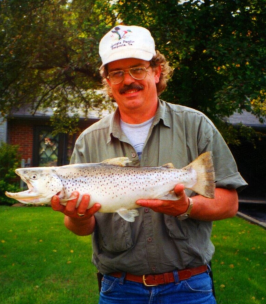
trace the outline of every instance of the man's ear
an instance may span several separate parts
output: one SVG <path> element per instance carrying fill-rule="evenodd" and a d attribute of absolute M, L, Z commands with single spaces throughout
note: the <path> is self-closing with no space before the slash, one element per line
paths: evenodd
<path fill-rule="evenodd" d="M 104 73 L 102 74 L 108 76 L 108 64 L 103 67 L 104 69 Z M 104 82 L 106 82 L 110 87 L 111 85 L 110 80 L 106 77 L 104 77 Z"/>
<path fill-rule="evenodd" d="M 158 83 L 160 79 L 161 71 L 161 65 L 158 65 L 155 69 L 155 82 Z"/>

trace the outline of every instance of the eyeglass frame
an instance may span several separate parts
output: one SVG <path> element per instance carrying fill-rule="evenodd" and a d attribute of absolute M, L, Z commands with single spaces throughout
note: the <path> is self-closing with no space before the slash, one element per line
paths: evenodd
<path fill-rule="evenodd" d="M 109 73 L 106 77 L 112 84 L 120 84 L 124 79 L 126 73 L 128 73 L 133 79 L 137 80 L 141 80 L 145 79 L 148 73 L 148 68 L 149 68 L 152 66 L 150 65 L 147 67 L 140 66 L 132 67 L 124 70 L 120 69 L 122 70 L 116 70 Z M 145 70 L 146 73 L 144 77 L 139 79 L 135 78 L 130 72 L 130 70 L 135 69 L 137 69 L 140 68 L 144 70 Z M 110 75 L 110 73 L 116 73 L 118 72 L 123 72 L 123 76 L 120 82 L 114 83 L 111 79 L 109 75 Z"/>

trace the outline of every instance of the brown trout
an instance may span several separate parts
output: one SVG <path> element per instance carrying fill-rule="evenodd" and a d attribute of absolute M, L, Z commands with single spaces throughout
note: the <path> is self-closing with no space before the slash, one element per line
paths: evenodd
<path fill-rule="evenodd" d="M 78 190 L 81 199 L 83 194 L 90 194 L 90 203 L 89 208 L 97 202 L 101 204 L 101 208 L 98 212 L 110 213 L 117 212 L 121 217 L 127 221 L 134 222 L 138 212 L 135 208 L 140 208 L 134 203 L 139 199 L 159 199 L 176 200 L 178 199 L 173 190 L 176 184 L 183 184 L 186 188 L 206 197 L 210 198 L 214 198 L 215 178 L 211 152 L 206 152 L 201 155 L 195 160 L 187 166 L 182 169 L 177 169 L 170 163 L 160 167 L 137 167 L 127 166 L 130 162 L 127 157 L 122 157 L 106 160 L 100 163 L 93 163 L 75 164 L 56 167 L 43 167 L 21 168 L 15 170 L 16 174 L 28 185 L 28 190 L 16 193 L 5 192 L 7 196 L 26 204 L 49 204 L 52 196 L 57 195 L 60 197 L 62 204 L 66 204 L 67 201 L 71 199 L 71 193 Z"/>

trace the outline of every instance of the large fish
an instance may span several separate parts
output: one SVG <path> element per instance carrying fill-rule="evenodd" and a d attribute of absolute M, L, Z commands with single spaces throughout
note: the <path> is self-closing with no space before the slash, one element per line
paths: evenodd
<path fill-rule="evenodd" d="M 130 162 L 127 157 L 123 157 L 106 160 L 100 163 L 91 163 L 67 165 L 59 167 L 44 167 L 22 168 L 14 170 L 28 186 L 28 190 L 22 192 L 14 193 L 6 192 L 7 196 L 15 199 L 22 203 L 29 204 L 35 204 L 50 203 L 52 196 L 58 195 L 64 205 L 70 199 L 72 191 L 77 191 L 82 195 L 86 193 L 90 194 L 90 203 L 89 208 L 96 202 L 101 204 L 100 212 L 110 213 L 116 212 L 127 221 L 134 222 L 135 218 L 139 213 L 135 208 L 141 207 L 134 203 L 139 199 L 157 199 L 178 200 L 173 190 L 176 184 L 183 184 L 185 188 L 193 190 L 197 193 L 209 198 L 213 198 L 215 186 L 214 177 L 214 171 L 211 152 L 206 152 L 201 155 L 195 160 L 187 166 L 182 169 L 176 169 L 170 163 L 160 167 L 136 167 L 126 166 Z"/>

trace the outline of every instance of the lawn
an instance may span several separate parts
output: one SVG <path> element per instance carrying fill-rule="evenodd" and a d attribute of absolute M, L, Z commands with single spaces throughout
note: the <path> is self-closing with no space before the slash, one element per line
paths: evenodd
<path fill-rule="evenodd" d="M 0 221 L 1 225 L 0 236 L 0 303 L 9 304 L 44 304 L 51 303 L 64 304 L 97 303 L 98 294 L 96 280 L 96 271 L 90 262 L 91 258 L 91 237 L 79 237 L 71 233 L 64 227 L 62 214 L 53 212 L 51 208 L 47 207 L 18 208 L 14 207 L 0 207 Z"/>
<path fill-rule="evenodd" d="M 212 262 L 213 266 L 215 287 L 217 295 L 217 302 L 220 304 L 237 304 L 266 303 L 266 230 L 250 223 L 240 218 L 236 217 L 231 219 L 215 222 L 213 229 L 212 240 L 216 248 L 216 252 Z"/>
<path fill-rule="evenodd" d="M 91 261 L 91 237 L 79 237 L 69 232 L 63 225 L 63 216 L 53 211 L 48 207 L 40 207 L 22 208 L 0 206 L 0 303 L 9 304 L 45 304 L 49 303 L 64 304 L 79 304 L 83 303 L 96 304 L 98 300 L 98 293 L 96 279 L 96 270 Z M 216 251 L 213 261 L 214 277 L 217 300 L 218 304 L 231 303 L 237 304 L 266 303 L 266 230 L 260 227 L 251 224 L 240 218 L 234 218 L 214 223 L 212 239 L 216 247 Z"/>

